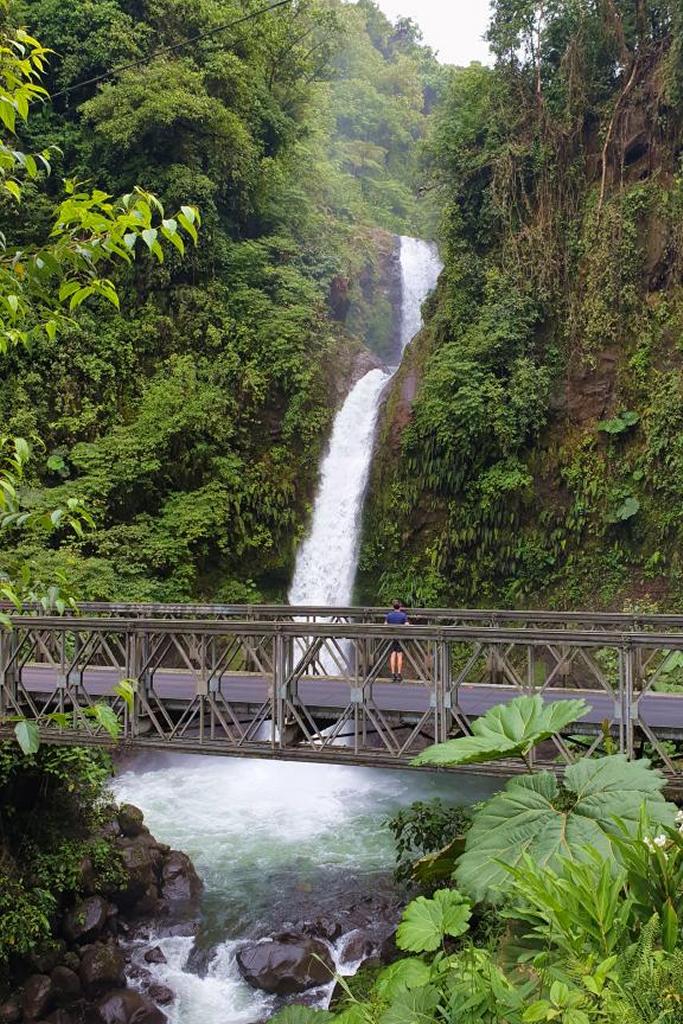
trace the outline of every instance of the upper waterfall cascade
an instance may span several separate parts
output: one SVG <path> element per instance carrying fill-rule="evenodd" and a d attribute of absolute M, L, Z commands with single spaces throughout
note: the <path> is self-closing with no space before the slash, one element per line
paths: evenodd
<path fill-rule="evenodd" d="M 345 606 L 351 603 L 357 565 L 363 502 L 371 465 L 375 432 L 383 391 L 397 368 L 371 370 L 352 388 L 335 419 L 329 445 L 323 459 L 310 532 L 299 548 L 289 598 L 291 605 Z M 400 241 L 401 293 L 400 343 L 402 352 L 421 327 L 421 304 L 435 286 L 441 267 L 436 247 L 430 242 L 403 236 Z"/>

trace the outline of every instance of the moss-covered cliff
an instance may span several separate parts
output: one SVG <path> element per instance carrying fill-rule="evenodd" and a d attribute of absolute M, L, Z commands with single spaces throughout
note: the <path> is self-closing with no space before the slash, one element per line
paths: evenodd
<path fill-rule="evenodd" d="M 546 6 L 532 4 L 535 21 L 510 16 L 519 5 L 496 3 L 490 36 L 499 61 L 493 71 L 475 66 L 455 73 L 428 148 L 433 182 L 443 201 L 445 270 L 422 331 L 393 385 L 383 419 L 366 520 L 360 591 L 364 597 L 401 595 L 418 603 L 501 604 L 620 607 L 633 603 L 683 608 L 683 199 L 682 12 L 679 4 L 623 3 Z"/>

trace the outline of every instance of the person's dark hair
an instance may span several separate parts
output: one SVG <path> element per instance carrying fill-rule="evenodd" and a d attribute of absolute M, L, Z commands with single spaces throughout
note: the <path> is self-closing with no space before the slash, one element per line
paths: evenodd
<path fill-rule="evenodd" d="M 401 602 L 398 600 L 394 600 L 393 603 L 393 608 L 396 610 L 400 610 L 401 606 Z"/>

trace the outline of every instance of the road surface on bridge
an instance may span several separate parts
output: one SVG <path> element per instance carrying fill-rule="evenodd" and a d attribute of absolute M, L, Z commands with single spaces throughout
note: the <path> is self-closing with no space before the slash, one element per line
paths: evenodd
<path fill-rule="evenodd" d="M 372 701 L 382 712 L 410 716 L 424 713 L 430 708 L 431 692 L 427 686 L 412 682 L 396 684 L 379 680 L 372 686 Z M 683 737 L 683 694 L 649 693 L 642 696 L 639 706 L 641 718 L 661 735 Z M 343 680 L 324 677 L 302 677 L 298 683 L 298 695 L 309 710 L 341 710 L 350 703 L 350 684 Z M 477 717 L 493 706 L 520 695 L 519 689 L 506 685 L 482 684 L 463 684 L 459 689 L 459 707 L 467 717 Z M 262 704 L 269 697 L 270 679 L 256 675 L 225 674 L 222 678 L 222 693 L 225 700 L 235 705 L 253 706 Z M 566 689 L 549 689 L 542 695 L 546 701 L 583 698 L 589 706 L 589 712 L 582 720 L 582 724 L 597 726 L 606 719 L 611 721 L 615 716 L 615 699 L 605 691 Z M 154 691 L 160 699 L 188 702 L 196 695 L 195 681 L 189 673 L 173 670 L 160 670 L 154 674 Z M 90 697 L 100 697 L 112 694 L 113 688 L 121 677 L 121 673 L 112 668 L 93 668 L 83 672 L 83 684 Z M 55 670 L 49 666 L 28 666 L 22 670 L 22 683 L 29 692 L 47 694 L 54 690 L 56 682 Z"/>

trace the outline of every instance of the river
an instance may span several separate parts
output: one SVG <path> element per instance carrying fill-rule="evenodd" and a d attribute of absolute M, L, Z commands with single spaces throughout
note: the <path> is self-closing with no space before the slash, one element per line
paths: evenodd
<path fill-rule="evenodd" d="M 169 963 L 152 967 L 155 979 L 173 989 L 177 999 L 167 1010 L 171 1024 L 249 1024 L 264 1018 L 276 1008 L 274 999 L 249 987 L 240 977 L 233 956 L 244 938 L 262 937 L 308 915 L 320 917 L 382 888 L 390 889 L 394 857 L 392 837 L 384 822 L 387 816 L 414 800 L 436 797 L 465 802 L 481 800 L 494 791 L 495 783 L 476 776 L 447 777 L 403 771 L 193 756 L 153 754 L 135 759 L 114 781 L 115 798 L 140 806 L 155 837 L 189 853 L 204 883 L 201 941 L 219 949 L 204 979 L 186 967 L 195 939 L 183 936 L 158 938 Z"/>

